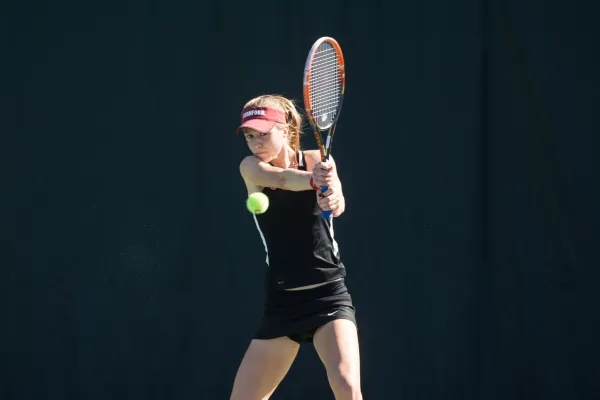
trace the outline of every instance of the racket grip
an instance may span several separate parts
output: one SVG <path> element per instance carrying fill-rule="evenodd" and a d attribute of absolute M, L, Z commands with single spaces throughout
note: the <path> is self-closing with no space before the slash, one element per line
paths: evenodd
<path fill-rule="evenodd" d="M 330 210 L 324 211 L 326 210 L 322 210 L 321 213 L 321 217 L 324 219 L 331 219 L 332 215 L 332 211 Z M 328 190 L 329 187 L 327 186 L 322 186 L 321 188 L 321 192 L 323 193 Z"/>

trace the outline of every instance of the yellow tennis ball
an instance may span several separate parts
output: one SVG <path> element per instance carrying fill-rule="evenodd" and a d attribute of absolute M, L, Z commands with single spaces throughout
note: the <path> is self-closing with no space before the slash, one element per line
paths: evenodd
<path fill-rule="evenodd" d="M 247 207 L 249 211 L 255 214 L 261 214 L 267 211 L 269 204 L 269 199 L 264 193 L 260 192 L 253 192 L 248 198 L 246 202 Z"/>

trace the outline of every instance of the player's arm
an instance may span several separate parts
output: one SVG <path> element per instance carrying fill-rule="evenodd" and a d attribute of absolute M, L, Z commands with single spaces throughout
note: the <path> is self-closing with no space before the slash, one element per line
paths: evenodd
<path fill-rule="evenodd" d="M 311 190 L 310 181 L 313 173 L 294 169 L 285 169 L 272 166 L 270 164 L 260 161 L 256 156 L 248 156 L 241 161 L 240 166 L 240 173 L 246 182 L 247 186 L 252 185 L 260 187 L 270 187 L 293 191 L 300 191 Z"/>

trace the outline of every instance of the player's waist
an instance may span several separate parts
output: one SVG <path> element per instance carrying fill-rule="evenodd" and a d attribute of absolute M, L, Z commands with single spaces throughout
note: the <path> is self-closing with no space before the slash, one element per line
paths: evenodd
<path fill-rule="evenodd" d="M 322 283 L 337 281 L 346 275 L 343 264 L 337 265 L 328 265 L 325 267 L 316 268 L 305 270 L 283 270 L 275 268 L 269 268 L 266 277 L 266 286 L 268 292 L 293 289 L 311 287 L 315 288 L 320 287 Z"/>
<path fill-rule="evenodd" d="M 339 266 L 341 263 L 340 259 L 336 257 L 332 249 L 325 251 L 322 249 L 312 249 L 309 255 L 301 255 L 293 249 L 288 252 L 269 252 L 269 264 L 271 268 L 275 268 L 279 270 L 288 270 L 292 271 L 325 268 L 333 266 Z"/>

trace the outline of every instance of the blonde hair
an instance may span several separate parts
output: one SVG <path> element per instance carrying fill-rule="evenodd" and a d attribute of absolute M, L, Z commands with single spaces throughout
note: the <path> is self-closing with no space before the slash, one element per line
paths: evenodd
<path fill-rule="evenodd" d="M 302 126 L 303 120 L 293 101 L 279 95 L 262 95 L 252 99 L 245 104 L 244 108 L 251 107 L 269 107 L 285 112 L 286 124 L 277 123 L 278 128 L 282 129 L 287 126 L 288 130 L 288 143 L 293 150 L 297 152 L 300 148 L 300 136 L 302 132 Z"/>

